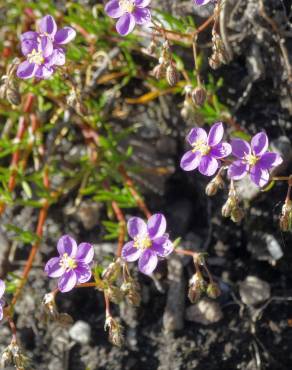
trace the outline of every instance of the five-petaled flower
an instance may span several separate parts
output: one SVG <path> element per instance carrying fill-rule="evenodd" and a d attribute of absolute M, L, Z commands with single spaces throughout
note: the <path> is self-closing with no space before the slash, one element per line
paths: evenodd
<path fill-rule="evenodd" d="M 183 155 L 180 165 L 183 170 L 187 171 L 191 171 L 197 168 L 201 174 L 208 176 L 214 175 L 220 165 L 220 159 L 227 157 L 232 152 L 231 145 L 225 142 L 221 143 L 224 133 L 223 123 L 217 121 L 211 128 L 208 135 L 204 129 L 200 128 L 193 128 L 187 136 L 187 140 L 192 147 L 192 149 Z"/>
<path fill-rule="evenodd" d="M 75 39 L 76 33 L 74 29 L 70 27 L 64 27 L 58 31 L 56 23 L 53 17 L 49 15 L 46 15 L 39 21 L 38 32 L 30 31 L 26 32 L 21 35 L 21 49 L 23 54 L 27 59 L 19 65 L 17 71 L 17 75 L 19 78 L 26 79 L 33 77 L 40 79 L 47 79 L 54 73 L 56 66 L 61 66 L 65 64 L 65 52 L 64 45 Z"/>
<path fill-rule="evenodd" d="M 71 290 L 79 283 L 84 283 L 90 280 L 92 274 L 90 266 L 94 256 L 94 251 L 92 245 L 88 243 L 82 243 L 77 247 L 76 241 L 68 235 L 64 235 L 58 240 L 57 248 L 60 256 L 51 258 L 47 263 L 45 267 L 45 271 L 49 277 L 55 278 L 59 278 L 58 285 L 59 290 L 64 293 Z"/>
<path fill-rule="evenodd" d="M 139 259 L 138 266 L 141 272 L 147 275 L 151 274 L 156 268 L 158 261 L 158 257 L 165 257 L 171 253 L 174 247 L 172 242 L 169 239 L 169 235 L 165 233 L 166 229 L 166 220 L 163 214 L 154 214 L 148 219 L 147 223 L 142 219 L 138 217 L 133 217 L 129 219 L 127 226 L 129 235 L 133 240 L 128 242 L 123 246 L 122 253 L 122 257 L 128 262 L 132 262 Z"/>
<path fill-rule="evenodd" d="M 244 140 L 240 139 L 234 139 L 231 141 L 232 149 L 232 153 L 237 159 L 228 167 L 228 174 L 229 178 L 236 180 L 242 179 L 249 172 L 252 181 L 258 186 L 261 187 L 265 186 L 269 180 L 269 170 L 281 164 L 283 160 L 279 154 L 267 151 L 269 143 L 267 135 L 263 132 L 260 132 L 253 137 L 250 144 Z"/>
<path fill-rule="evenodd" d="M 3 318 L 3 307 L 5 304 L 5 302 L 3 298 L 2 298 L 4 294 L 5 290 L 5 285 L 4 281 L 0 279 L 0 320 L 4 319 Z"/>
<path fill-rule="evenodd" d="M 112 0 L 107 3 L 105 7 L 105 11 L 110 17 L 115 18 L 119 18 L 116 24 L 116 28 L 117 32 L 123 36 L 127 35 L 132 32 L 136 24 L 143 25 L 149 23 L 151 19 L 151 13 L 148 7 L 151 1 L 152 0 Z"/>

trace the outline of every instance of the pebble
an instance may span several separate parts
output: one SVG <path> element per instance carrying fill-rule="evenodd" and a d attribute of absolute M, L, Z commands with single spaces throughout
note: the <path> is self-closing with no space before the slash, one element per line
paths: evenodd
<path fill-rule="evenodd" d="M 91 334 L 91 329 L 88 323 L 87 323 L 83 321 L 79 320 L 70 328 L 69 333 L 71 339 L 81 344 L 88 344 L 90 340 Z"/>
<path fill-rule="evenodd" d="M 239 290 L 240 296 L 243 303 L 250 306 L 256 305 L 265 301 L 269 299 L 271 295 L 271 291 L 270 286 L 267 282 L 262 280 L 255 276 L 248 276 L 244 281 L 240 283 Z"/>
<path fill-rule="evenodd" d="M 198 303 L 187 308 L 186 313 L 186 320 L 198 323 L 205 325 L 209 325 L 215 323 L 219 321 L 223 318 L 223 313 L 219 304 L 219 303 L 208 298 L 202 298 Z"/>

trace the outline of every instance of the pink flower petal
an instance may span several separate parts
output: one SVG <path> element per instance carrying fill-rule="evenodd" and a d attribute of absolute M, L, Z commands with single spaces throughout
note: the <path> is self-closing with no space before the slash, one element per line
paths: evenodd
<path fill-rule="evenodd" d="M 133 15 L 133 14 L 128 13 L 124 13 L 119 19 L 116 24 L 116 29 L 119 34 L 123 36 L 125 36 L 132 32 L 135 26 L 135 19 Z"/>
<path fill-rule="evenodd" d="M 53 38 L 57 31 L 57 27 L 56 23 L 54 19 L 51 15 L 46 15 L 40 20 L 39 27 L 40 32 L 45 34 L 48 35 Z"/>
<path fill-rule="evenodd" d="M 144 251 L 143 252 L 138 263 L 138 267 L 141 272 L 147 275 L 149 275 L 154 271 L 156 267 L 158 262 L 158 258 L 155 252 L 154 252 L 149 249 Z"/>
<path fill-rule="evenodd" d="M 125 13 L 119 5 L 119 1 L 117 0 L 111 0 L 106 4 L 104 9 L 107 15 L 113 18 L 119 18 Z"/>
<path fill-rule="evenodd" d="M 181 160 L 180 165 L 181 168 L 186 171 L 191 171 L 197 168 L 200 163 L 202 157 L 200 152 L 194 152 L 191 150 L 184 154 Z"/>
<path fill-rule="evenodd" d="M 268 170 L 264 169 L 262 169 L 258 164 L 254 166 L 253 166 L 250 171 L 250 175 L 251 179 L 256 185 L 260 187 L 264 187 L 269 181 L 269 174 Z"/>
<path fill-rule="evenodd" d="M 90 280 L 92 275 L 91 269 L 87 264 L 83 263 L 78 263 L 78 267 L 74 270 L 76 274 L 78 283 L 81 284 L 86 282 Z"/>
<path fill-rule="evenodd" d="M 128 262 L 133 262 L 139 259 L 140 255 L 141 257 L 142 250 L 134 247 L 134 242 L 132 241 L 125 244 L 122 249 L 122 258 L 126 260 Z"/>
<path fill-rule="evenodd" d="M 218 160 L 209 155 L 205 155 L 207 156 L 202 156 L 200 164 L 198 169 L 200 173 L 206 176 L 210 176 L 214 175 L 217 170 L 219 166 Z"/>
<path fill-rule="evenodd" d="M 232 139 L 231 142 L 232 150 L 232 154 L 236 157 L 240 159 L 244 158 L 246 155 L 251 153 L 251 149 L 249 143 L 248 144 L 245 140 L 239 139 Z"/>
<path fill-rule="evenodd" d="M 136 23 L 140 25 L 146 24 L 150 22 L 151 20 L 151 13 L 149 9 L 147 8 L 136 8 L 134 12 L 133 13 L 135 20 Z"/>
<path fill-rule="evenodd" d="M 75 257 L 77 252 L 77 244 L 75 240 L 71 237 L 68 235 L 63 235 L 59 240 L 57 246 L 58 251 L 61 256 L 66 253 L 71 257 Z"/>
<path fill-rule="evenodd" d="M 149 218 L 147 223 L 148 233 L 151 239 L 154 239 L 163 236 L 166 230 L 166 220 L 163 214 L 154 214 Z"/>
<path fill-rule="evenodd" d="M 128 232 L 131 238 L 133 238 L 133 239 L 139 235 L 147 235 L 147 226 L 143 219 L 142 219 L 138 217 L 133 217 L 129 219 L 127 225 Z"/>
<path fill-rule="evenodd" d="M 79 244 L 76 255 L 76 259 L 79 261 L 84 263 L 87 264 L 91 263 L 94 257 L 94 250 L 93 246 L 89 243 L 83 243 Z"/>
<path fill-rule="evenodd" d="M 265 169 L 269 169 L 273 167 L 275 167 L 279 165 L 284 161 L 278 153 L 270 152 L 265 152 L 261 157 L 258 163 L 261 168 Z"/>
<path fill-rule="evenodd" d="M 201 128 L 193 128 L 188 134 L 186 139 L 189 143 L 191 145 L 195 144 L 197 141 L 201 141 L 204 143 L 208 142 L 207 141 L 207 134 L 205 130 Z"/>
<path fill-rule="evenodd" d="M 219 159 L 224 158 L 231 154 L 232 150 L 232 148 L 230 144 L 226 143 L 221 143 L 214 146 L 212 148 L 210 154 L 216 158 Z"/>
<path fill-rule="evenodd" d="M 70 271 L 64 273 L 64 275 L 60 278 L 58 282 L 58 286 L 59 290 L 63 293 L 71 291 L 76 285 L 77 283 L 77 276 L 74 270 L 70 270 Z"/>
<path fill-rule="evenodd" d="M 251 147 L 255 155 L 259 156 L 266 152 L 268 148 L 269 142 L 268 144 L 268 139 L 267 135 L 263 132 L 260 132 L 253 137 L 251 141 Z"/>
<path fill-rule="evenodd" d="M 0 279 L 0 297 L 1 299 L 5 291 L 5 282 L 4 281 Z"/>
<path fill-rule="evenodd" d="M 239 180 L 241 179 L 247 174 L 249 167 L 247 164 L 240 160 L 236 160 L 238 161 L 235 161 L 229 166 L 228 171 L 228 177 L 235 180 Z"/>
<path fill-rule="evenodd" d="M 63 275 L 65 271 L 60 265 L 60 258 L 58 257 L 53 257 L 47 262 L 44 270 L 47 275 L 52 278 L 57 278 Z"/>
<path fill-rule="evenodd" d="M 213 125 L 212 126 L 209 132 L 207 141 L 209 146 L 214 146 L 218 144 L 222 140 L 224 132 L 224 130 L 222 122 L 218 122 Z"/>

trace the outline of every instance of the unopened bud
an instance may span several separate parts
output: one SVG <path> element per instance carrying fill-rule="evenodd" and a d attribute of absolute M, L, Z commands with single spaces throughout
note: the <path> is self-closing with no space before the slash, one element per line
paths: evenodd
<path fill-rule="evenodd" d="M 208 284 L 206 291 L 207 294 L 210 298 L 215 299 L 219 296 L 220 296 L 221 292 L 219 286 L 215 283 L 213 282 Z"/>
<path fill-rule="evenodd" d="M 207 95 L 205 88 L 198 86 L 200 87 L 196 87 L 192 92 L 192 99 L 194 103 L 195 104 L 199 107 L 203 106 L 204 102 L 205 103 Z"/>
<path fill-rule="evenodd" d="M 107 315 L 106 317 L 104 329 L 107 330 L 108 328 L 109 332 L 109 341 L 113 344 L 119 347 L 121 347 L 122 346 L 124 342 L 124 338 L 122 332 L 122 326 L 118 323 L 119 322 L 110 315 Z"/>
<path fill-rule="evenodd" d="M 174 86 L 178 83 L 179 79 L 179 74 L 176 67 L 172 62 L 171 64 L 169 64 L 166 70 L 166 76 L 167 82 L 168 82 L 170 86 Z"/>

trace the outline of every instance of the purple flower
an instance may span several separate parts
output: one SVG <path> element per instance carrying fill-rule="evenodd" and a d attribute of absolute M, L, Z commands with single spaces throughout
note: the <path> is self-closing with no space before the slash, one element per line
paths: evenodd
<path fill-rule="evenodd" d="M 193 149 L 185 153 L 181 160 L 180 167 L 186 171 L 191 171 L 197 168 L 202 175 L 209 176 L 214 175 L 220 165 L 220 159 L 227 157 L 231 152 L 231 145 L 225 142 L 221 143 L 224 132 L 223 124 L 220 122 L 216 122 L 211 128 L 208 135 L 204 129 L 200 128 L 193 128 L 187 136 L 187 140 Z"/>
<path fill-rule="evenodd" d="M 63 46 L 71 41 L 75 38 L 76 34 L 75 30 L 70 27 L 65 27 L 58 32 L 56 23 L 53 17 L 49 15 L 47 15 L 41 19 L 39 23 L 39 32 L 30 31 L 26 32 L 21 35 L 21 49 L 23 54 L 27 59 L 19 65 L 17 71 L 17 75 L 19 78 L 26 79 L 33 77 L 41 79 L 47 79 L 54 73 L 56 66 L 60 66 L 65 64 L 65 50 Z"/>
<path fill-rule="evenodd" d="M 195 5 L 199 6 L 204 5 L 205 5 L 211 2 L 215 2 L 217 0 L 194 0 Z"/>
<path fill-rule="evenodd" d="M 279 165 L 282 163 L 282 159 L 280 155 L 276 153 L 267 151 L 269 143 L 268 142 L 268 138 L 266 134 L 262 132 L 260 132 L 253 137 L 250 144 L 244 140 L 240 139 L 233 139 L 231 143 L 233 155 L 237 158 L 228 168 L 228 176 L 233 179 L 236 180 L 242 179 L 249 172 L 251 179 L 257 186 L 261 187 L 265 186 L 269 180 L 269 170 L 274 167 Z"/>
<path fill-rule="evenodd" d="M 147 275 L 151 274 L 156 268 L 158 261 L 158 257 L 165 257 L 173 251 L 173 245 L 169 238 L 168 234 L 165 234 L 166 228 L 166 218 L 161 214 L 153 214 L 148 220 L 147 225 L 140 217 L 133 217 L 129 219 L 127 226 L 129 235 L 133 240 L 124 245 L 122 251 L 122 257 L 128 262 L 132 262 L 139 259 L 138 266 L 141 272 Z"/>
<path fill-rule="evenodd" d="M 58 240 L 57 248 L 60 256 L 51 258 L 47 263 L 45 267 L 45 271 L 49 277 L 55 278 L 59 278 L 58 285 L 59 290 L 64 293 L 71 290 L 79 283 L 84 283 L 90 280 L 92 274 L 90 266 L 94 256 L 94 251 L 92 245 L 88 243 L 82 243 L 77 247 L 76 241 L 68 235 L 64 235 Z"/>
<path fill-rule="evenodd" d="M 3 318 L 3 307 L 5 304 L 5 302 L 3 298 L 2 298 L 4 294 L 5 290 L 5 285 L 4 281 L 0 279 L 0 322 Z"/>
<path fill-rule="evenodd" d="M 136 24 L 142 25 L 150 22 L 151 18 L 151 14 L 150 10 L 148 6 L 152 0 L 112 0 L 107 3 L 105 7 L 105 11 L 110 17 L 115 18 L 119 18 L 116 24 L 116 29 L 119 34 L 123 36 L 127 35 L 132 32 Z"/>

